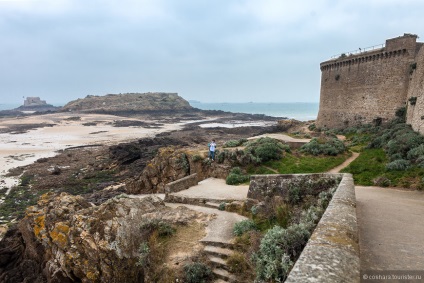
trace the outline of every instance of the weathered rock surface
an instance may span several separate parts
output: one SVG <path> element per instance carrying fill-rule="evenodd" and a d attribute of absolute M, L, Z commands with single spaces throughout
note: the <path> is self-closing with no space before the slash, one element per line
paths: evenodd
<path fill-rule="evenodd" d="M 130 93 L 126 94 L 109 94 L 105 96 L 94 96 L 90 95 L 82 99 L 77 99 L 66 104 L 62 109 L 66 111 L 90 111 L 90 112 L 102 110 L 103 111 L 146 111 L 169 110 L 188 110 L 192 108 L 188 102 L 175 93 Z"/>
<path fill-rule="evenodd" d="M 144 273 L 143 268 L 137 265 L 140 245 L 147 237 L 140 227 L 142 222 L 152 220 L 159 220 L 174 224 L 185 224 L 203 217 L 201 214 L 182 207 L 174 209 L 165 206 L 162 200 L 156 197 L 147 197 L 142 199 L 122 197 L 113 198 L 98 206 L 93 205 L 86 201 L 80 196 L 73 196 L 65 193 L 59 194 L 48 193 L 41 197 L 37 205 L 28 208 L 24 219 L 20 221 L 17 227 L 9 230 L 0 244 L 0 282 L 135 282 L 144 282 Z"/>
<path fill-rule="evenodd" d="M 216 162 L 212 162 L 206 158 L 206 153 L 189 152 L 181 148 L 172 147 L 160 148 L 157 155 L 146 166 L 141 174 L 137 178 L 130 180 L 126 183 L 127 192 L 132 194 L 149 193 L 165 193 L 165 185 L 172 182 L 190 175 L 191 174 L 197 173 L 198 180 L 203 180 L 209 177 L 226 178 L 231 167 L 227 164 L 219 164 Z"/>

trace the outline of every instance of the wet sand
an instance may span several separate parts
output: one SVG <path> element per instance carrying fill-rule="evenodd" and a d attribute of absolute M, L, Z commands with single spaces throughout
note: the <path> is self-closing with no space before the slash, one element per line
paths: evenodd
<path fill-rule="evenodd" d="M 152 137 L 162 132 L 181 129 L 186 122 L 181 123 L 165 124 L 157 128 L 127 127 L 114 127 L 113 124 L 115 120 L 127 120 L 142 121 L 137 119 L 110 115 L 92 114 L 78 114 L 57 113 L 37 116 L 32 116 L 21 118 L 6 118 L 0 119 L 0 128 L 4 129 L 10 127 L 12 128 L 30 124 L 54 124 L 54 126 L 50 126 L 28 130 L 27 132 L 12 132 L 0 134 L 0 189 L 10 187 L 17 184 L 18 177 L 5 177 L 9 169 L 30 164 L 41 158 L 52 157 L 59 151 L 70 147 L 100 144 L 106 145 L 119 143 L 147 137 Z M 88 123 L 93 125 L 82 125 Z"/>

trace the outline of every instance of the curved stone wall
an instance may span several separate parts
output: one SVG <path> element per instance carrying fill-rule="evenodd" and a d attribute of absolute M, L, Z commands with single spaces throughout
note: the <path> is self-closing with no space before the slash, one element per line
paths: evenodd
<path fill-rule="evenodd" d="M 303 251 L 293 268 L 285 282 L 287 283 L 302 282 L 312 282 L 333 283 L 345 282 L 347 283 L 360 282 L 360 266 L 359 253 L 358 232 L 356 212 L 356 200 L 353 179 L 351 174 L 339 174 L 343 176 L 341 181 L 331 201 Z"/>

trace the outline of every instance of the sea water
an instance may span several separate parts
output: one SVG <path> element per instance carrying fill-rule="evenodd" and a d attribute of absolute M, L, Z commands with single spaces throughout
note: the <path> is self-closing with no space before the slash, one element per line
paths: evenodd
<path fill-rule="evenodd" d="M 0 104 L 0 110 L 9 110 L 17 108 L 18 107 L 22 105 L 19 104 Z"/>
<path fill-rule="evenodd" d="M 207 103 L 190 101 L 190 106 L 204 110 L 220 110 L 238 113 L 259 114 L 276 117 L 284 117 L 302 121 L 315 120 L 317 116 L 319 108 L 319 103 L 252 103 Z M 7 110 L 19 107 L 21 105 L 15 104 L 0 104 L 0 110 Z"/>
<path fill-rule="evenodd" d="M 252 102 L 248 103 L 207 103 L 190 101 L 190 106 L 204 110 L 219 110 L 239 113 L 258 114 L 263 114 L 268 116 L 279 117 L 284 117 L 301 121 L 316 120 L 319 108 L 319 103 L 256 103 Z"/>

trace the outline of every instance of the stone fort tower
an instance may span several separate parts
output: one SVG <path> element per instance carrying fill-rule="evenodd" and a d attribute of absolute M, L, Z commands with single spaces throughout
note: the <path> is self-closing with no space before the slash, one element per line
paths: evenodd
<path fill-rule="evenodd" d="M 318 127 L 341 128 L 357 125 L 363 123 L 383 123 L 395 117 L 395 113 L 398 108 L 407 106 L 407 122 L 411 124 L 416 131 L 424 132 L 424 52 L 423 43 L 417 43 L 417 35 L 406 34 L 402 36 L 386 40 L 385 44 L 375 47 L 346 54 L 342 54 L 336 58 L 320 63 L 321 74 L 320 108 L 316 123 Z"/>

